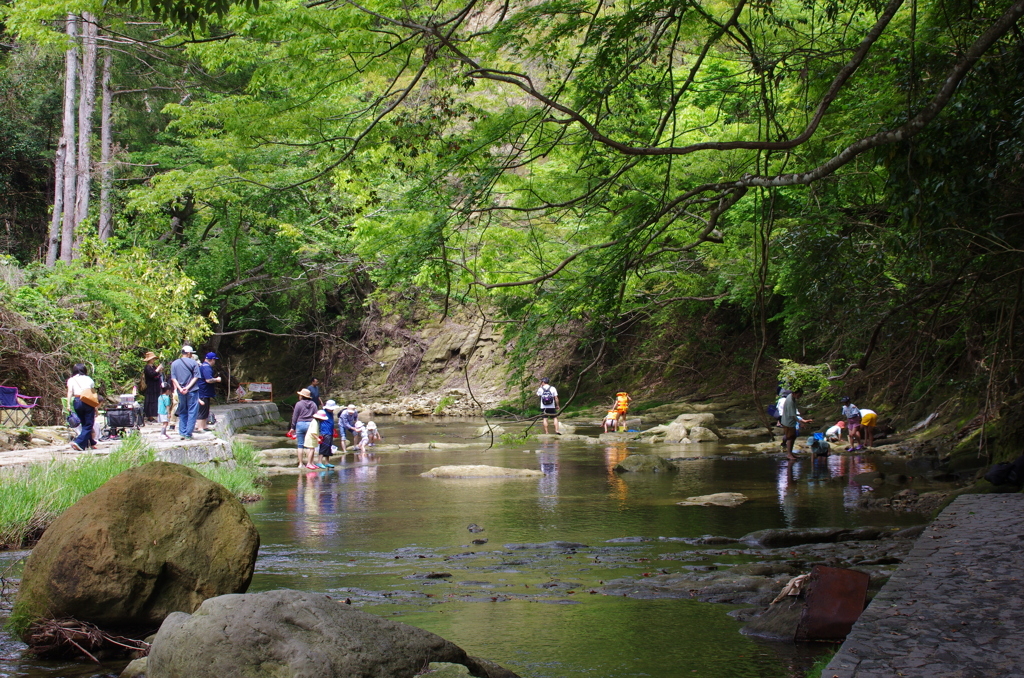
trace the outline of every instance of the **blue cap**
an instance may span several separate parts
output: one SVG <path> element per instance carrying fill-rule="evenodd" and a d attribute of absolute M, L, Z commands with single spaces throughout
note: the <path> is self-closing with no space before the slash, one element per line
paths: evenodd
<path fill-rule="evenodd" d="M 218 359 L 218 356 L 213 352 L 208 352 L 205 357 L 207 359 Z"/>

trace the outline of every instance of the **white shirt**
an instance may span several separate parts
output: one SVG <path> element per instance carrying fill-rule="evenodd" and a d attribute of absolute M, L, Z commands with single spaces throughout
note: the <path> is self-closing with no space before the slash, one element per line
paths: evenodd
<path fill-rule="evenodd" d="M 67 386 L 71 393 L 72 397 L 77 397 L 87 390 L 95 390 L 95 382 L 90 376 L 78 374 L 72 377 L 67 380 Z"/>
<path fill-rule="evenodd" d="M 552 408 L 556 407 L 556 403 L 552 401 L 551 405 L 544 405 L 543 400 L 543 395 L 546 393 L 552 397 L 553 399 L 558 397 L 558 393 L 555 387 L 548 385 L 544 385 L 537 389 L 536 395 L 542 398 L 540 405 L 541 409 L 548 407 Z"/>
<path fill-rule="evenodd" d="M 860 410 L 862 417 L 865 415 L 872 414 L 877 414 L 875 411 L 868 409 L 865 408 Z"/>
<path fill-rule="evenodd" d="M 841 438 L 843 428 L 836 425 L 834 425 L 828 429 L 825 434 L 826 439 L 834 438 L 838 439 Z"/>

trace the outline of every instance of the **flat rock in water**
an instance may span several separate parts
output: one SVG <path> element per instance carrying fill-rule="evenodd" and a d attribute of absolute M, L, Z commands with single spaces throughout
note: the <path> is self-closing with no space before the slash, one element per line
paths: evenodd
<path fill-rule="evenodd" d="M 258 594 L 228 595 L 207 600 L 194 614 L 174 613 L 163 622 L 151 647 L 146 674 L 148 678 L 222 678 L 239 675 L 254 678 L 293 678 L 313 676 L 317 678 L 415 676 L 433 661 L 466 666 L 470 675 L 488 678 L 516 678 L 515 674 L 493 663 L 468 656 L 464 650 L 441 637 L 415 627 L 362 612 L 324 595 L 288 590 L 276 590 Z"/>
<path fill-rule="evenodd" d="M 437 467 L 419 475 L 428 478 L 531 478 L 542 477 L 546 475 L 540 470 L 508 468 L 483 465 L 450 465 Z"/>
<path fill-rule="evenodd" d="M 618 464 L 614 470 L 619 472 L 654 473 L 670 473 L 679 470 L 675 466 L 660 456 L 652 455 L 629 455 Z"/>
<path fill-rule="evenodd" d="M 682 506 L 713 506 L 736 507 L 748 500 L 746 496 L 740 493 L 730 493 L 718 493 L 707 495 L 689 497 L 676 504 Z"/>
<path fill-rule="evenodd" d="M 163 462 L 153 462 L 122 472 L 72 506 L 48 528 L 27 561 L 13 614 L 33 619 L 71 617 L 107 628 L 153 627 L 174 611 L 194 611 L 206 598 L 245 591 L 251 581 L 260 537 L 245 508 L 227 489 L 184 466 Z"/>

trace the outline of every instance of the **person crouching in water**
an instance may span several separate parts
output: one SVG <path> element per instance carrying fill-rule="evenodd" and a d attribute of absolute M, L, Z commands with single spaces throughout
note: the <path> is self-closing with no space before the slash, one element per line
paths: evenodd
<path fill-rule="evenodd" d="M 334 429 L 333 412 L 326 409 L 320 410 L 315 414 L 315 419 L 319 420 L 319 433 L 320 437 L 319 448 L 319 459 L 315 466 L 323 469 L 335 467 L 330 462 L 331 455 L 333 454 L 333 441 Z"/>
<path fill-rule="evenodd" d="M 373 446 L 382 440 L 382 436 L 380 434 L 376 424 L 371 420 L 366 426 L 367 435 L 369 446 Z"/>
<path fill-rule="evenodd" d="M 603 422 L 603 429 L 606 434 L 608 431 L 615 432 L 618 424 L 618 410 L 612 409 L 607 412 Z"/>

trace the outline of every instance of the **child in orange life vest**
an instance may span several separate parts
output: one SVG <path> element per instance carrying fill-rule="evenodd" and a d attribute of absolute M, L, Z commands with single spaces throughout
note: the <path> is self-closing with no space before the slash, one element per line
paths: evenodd
<path fill-rule="evenodd" d="M 618 419 L 618 411 L 614 409 L 608 411 L 604 420 L 603 425 L 604 432 L 607 433 L 610 429 L 613 433 L 617 427 Z"/>
<path fill-rule="evenodd" d="M 624 431 L 626 426 L 625 422 L 629 406 L 632 399 L 626 392 L 618 392 L 616 395 L 614 410 L 618 413 L 618 418 L 619 430 Z"/>

